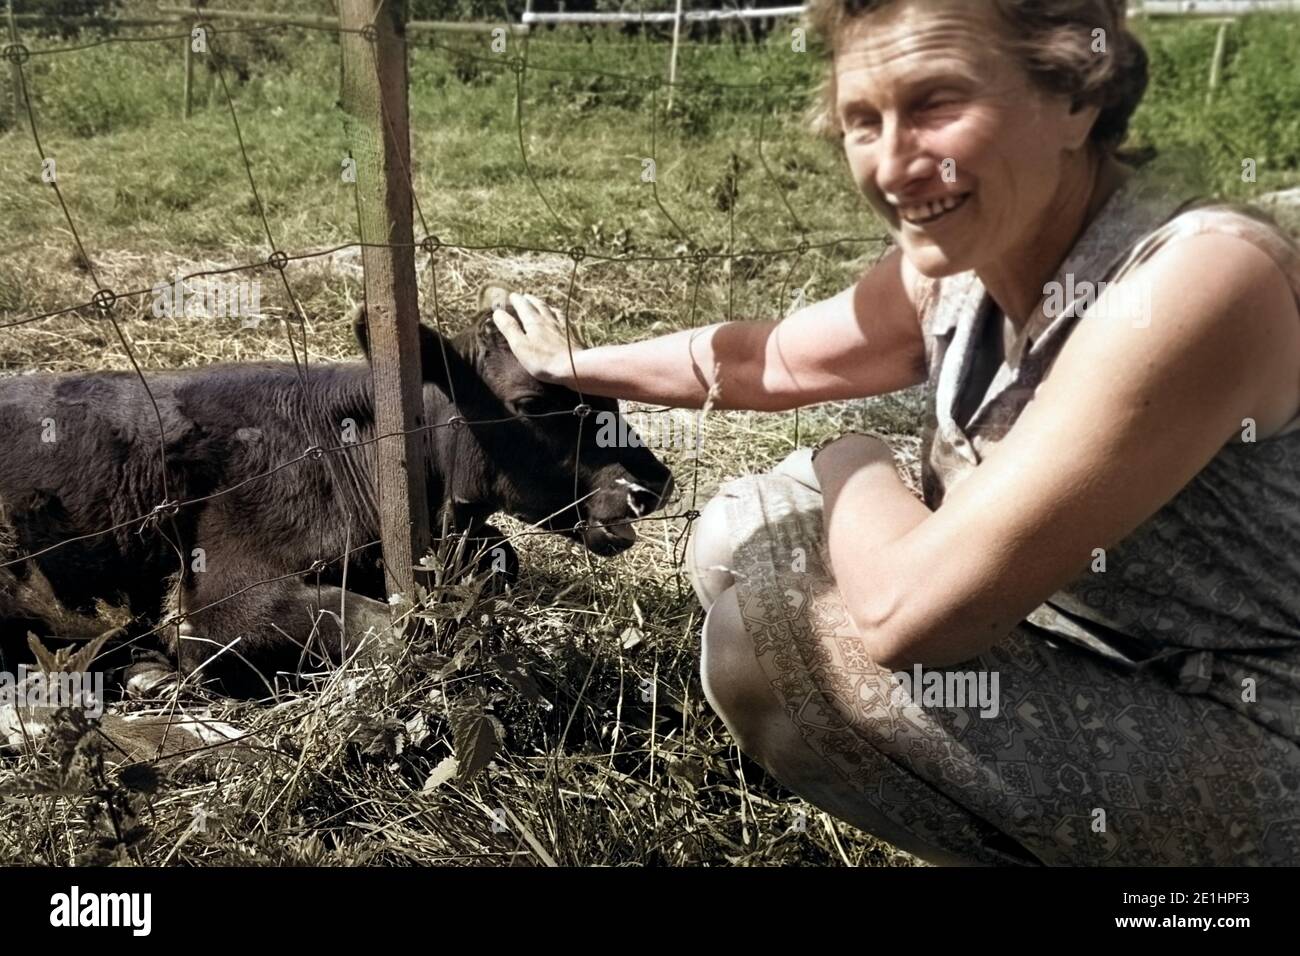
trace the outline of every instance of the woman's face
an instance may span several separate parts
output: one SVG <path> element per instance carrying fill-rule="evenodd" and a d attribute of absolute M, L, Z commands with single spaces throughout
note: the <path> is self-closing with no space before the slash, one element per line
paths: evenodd
<path fill-rule="evenodd" d="M 846 25 L 835 59 L 836 109 L 853 178 L 919 272 L 933 278 L 978 268 L 1029 247 L 1052 225 L 1067 152 L 1082 147 L 1098 111 L 1092 106 L 1071 115 L 1069 99 L 1040 93 L 1016 62 L 998 48 L 1001 27 L 988 0 L 937 0 L 925 3 L 904 0 Z"/>

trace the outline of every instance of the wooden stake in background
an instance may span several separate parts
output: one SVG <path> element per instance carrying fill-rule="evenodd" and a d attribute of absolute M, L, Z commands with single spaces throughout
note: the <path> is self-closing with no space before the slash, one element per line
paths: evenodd
<path fill-rule="evenodd" d="M 342 99 L 355 167 L 361 241 L 386 245 L 363 246 L 362 255 L 377 433 L 383 435 L 406 432 L 375 442 L 377 489 L 386 581 L 389 594 L 400 593 L 415 600 L 415 562 L 426 553 L 429 542 L 429 516 L 426 495 L 425 433 L 409 431 L 427 425 L 423 409 L 417 285 L 413 243 L 406 49 L 404 31 L 406 0 L 339 0 L 341 43 L 345 74 Z"/>
<path fill-rule="evenodd" d="M 683 7 L 683 0 L 676 0 L 676 7 L 673 25 L 673 33 L 670 59 L 669 88 L 667 108 L 670 112 L 672 107 L 677 71 L 677 63 Z"/>
<path fill-rule="evenodd" d="M 1207 105 L 1212 102 L 1218 85 L 1225 54 L 1227 34 L 1231 20 L 1225 20 L 1220 23 L 1212 58 L 1206 98 Z"/>
<path fill-rule="evenodd" d="M 194 71 L 194 64 L 192 48 L 193 41 L 192 30 L 194 23 L 189 23 L 191 33 L 184 38 L 184 69 L 183 92 L 183 118 L 190 118 L 192 111 L 192 91 Z"/>
<path fill-rule="evenodd" d="M 13 107 L 14 127 L 21 125 L 24 109 L 22 89 L 22 72 L 17 59 L 11 61 L 11 72 Z M 16 45 L 19 41 L 12 0 L 6 0 L 7 25 L 10 44 Z"/>

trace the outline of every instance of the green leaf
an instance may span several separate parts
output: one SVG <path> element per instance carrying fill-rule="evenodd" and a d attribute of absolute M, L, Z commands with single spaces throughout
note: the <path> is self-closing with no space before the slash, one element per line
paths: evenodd
<path fill-rule="evenodd" d="M 460 766 L 460 779 L 467 779 L 487 766 L 499 750 L 504 729 L 499 720 L 487 712 L 480 692 L 458 700 L 451 716 L 451 722 L 456 757 Z"/>
<path fill-rule="evenodd" d="M 160 784 L 160 777 L 155 767 L 149 764 L 142 763 L 126 766 L 119 771 L 119 776 L 123 785 L 131 790 L 148 794 L 153 794 L 158 791 Z"/>
<path fill-rule="evenodd" d="M 435 676 L 435 680 L 445 680 L 460 671 L 477 648 L 482 638 L 482 634 L 472 629 L 462 629 L 457 636 L 465 640 L 464 644 L 455 652 L 452 658 Z"/>
<path fill-rule="evenodd" d="M 359 716 L 348 738 L 349 742 L 360 746 L 364 755 L 371 756 L 394 758 L 400 755 L 403 750 L 406 728 L 403 723 L 392 718 L 378 718 L 367 716 Z"/>
<path fill-rule="evenodd" d="M 504 652 L 494 657 L 494 663 L 502 677 L 532 704 L 537 704 L 542 698 L 540 690 L 532 676 L 523 667 L 516 654 L 509 652 Z"/>

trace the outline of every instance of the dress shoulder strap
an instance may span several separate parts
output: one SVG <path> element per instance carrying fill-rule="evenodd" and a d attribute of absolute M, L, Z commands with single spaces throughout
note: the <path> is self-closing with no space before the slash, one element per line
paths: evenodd
<path fill-rule="evenodd" d="M 1201 200 L 1182 209 L 1138 243 L 1117 272 L 1117 276 L 1141 264 L 1170 242 L 1187 236 L 1209 233 L 1232 235 L 1251 243 L 1269 256 L 1284 273 L 1300 303 L 1300 244 L 1279 224 L 1264 211 L 1251 205 L 1210 200 Z"/>
<path fill-rule="evenodd" d="M 1300 244 L 1278 223 L 1264 211 L 1246 204 L 1207 201 L 1185 209 L 1154 232 L 1134 251 L 1134 256 L 1123 268 L 1131 268 L 1143 261 L 1168 242 L 1185 236 L 1208 233 L 1232 235 L 1251 243 L 1271 257 L 1286 277 L 1300 312 Z M 1300 430 L 1300 413 L 1272 436 L 1292 435 Z"/>

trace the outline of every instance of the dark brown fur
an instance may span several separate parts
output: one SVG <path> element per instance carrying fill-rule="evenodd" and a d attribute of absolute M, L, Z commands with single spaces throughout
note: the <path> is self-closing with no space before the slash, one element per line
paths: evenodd
<path fill-rule="evenodd" d="M 365 361 L 311 365 L 302 379 L 292 363 L 243 363 L 147 374 L 158 414 L 135 374 L 115 372 L 0 378 L 0 564 L 80 536 L 90 536 L 0 569 L 0 646 L 10 652 L 28 632 L 78 638 L 115 618 L 105 607 L 120 606 L 145 629 L 158 623 L 171 605 L 187 617 L 172 646 L 182 672 L 202 671 L 236 692 L 255 693 L 273 671 L 298 669 L 309 637 L 317 634 L 334 653 L 348 650 L 366 627 L 388 621 L 378 547 L 360 547 L 379 538 L 373 479 L 375 434 L 369 366 Z M 496 532 L 485 521 L 500 511 L 577 539 L 599 554 L 614 554 L 628 544 L 598 527 L 634 518 L 627 482 L 635 483 L 638 509 L 654 511 L 672 482 L 668 470 L 645 448 L 598 448 L 593 420 L 566 415 L 427 429 L 429 510 L 436 520 L 489 540 Z M 571 409 L 583 400 L 596 411 L 617 411 L 616 403 L 537 382 L 520 366 L 489 317 L 481 316 L 467 332 L 447 342 L 425 326 L 421 330 L 425 423 L 442 425 L 458 414 L 468 422 Z M 314 446 L 338 448 L 350 418 L 360 444 L 257 477 Z M 164 503 L 163 459 L 172 502 L 224 494 L 137 522 Z M 330 615 L 347 605 L 350 621 L 345 625 Z M 321 575 L 298 573 L 323 561 Z M 158 417 L 162 422 L 166 455 L 160 453 Z M 41 440 L 52 420 L 55 441 Z"/>

